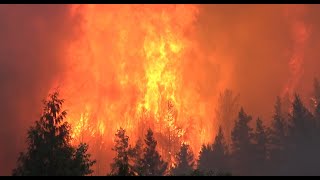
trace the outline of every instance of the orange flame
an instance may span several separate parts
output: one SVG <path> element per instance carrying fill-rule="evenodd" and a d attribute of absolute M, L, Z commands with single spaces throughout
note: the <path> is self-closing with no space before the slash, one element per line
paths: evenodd
<path fill-rule="evenodd" d="M 145 134 L 147 128 L 151 127 L 154 131 L 163 157 L 170 162 L 182 143 L 192 142 L 192 148 L 195 152 L 199 152 L 201 145 L 212 141 L 215 130 L 211 125 L 203 122 L 204 118 L 212 117 L 207 108 L 206 103 L 201 101 L 198 89 L 183 87 L 186 80 L 183 76 L 183 68 L 186 60 L 192 61 L 186 54 L 196 48 L 196 44 L 190 40 L 188 35 L 192 29 L 198 13 L 198 7 L 194 5 L 73 5 L 70 12 L 72 16 L 79 18 L 80 28 L 78 38 L 69 46 L 68 53 L 67 72 L 65 72 L 64 79 L 59 81 L 62 96 L 66 99 L 66 107 L 69 112 L 68 119 L 74 129 L 72 135 L 75 141 L 87 141 L 94 150 L 101 148 L 101 144 L 106 144 L 109 151 L 113 145 L 113 140 L 116 130 L 121 127 L 125 128 L 132 142 Z M 213 106 L 207 106 L 212 110 Z"/>
<path fill-rule="evenodd" d="M 222 37 L 216 36 L 218 44 L 208 52 L 202 49 L 207 44 L 201 44 L 195 27 L 200 10 L 198 5 L 72 5 L 70 12 L 78 24 L 77 38 L 68 46 L 66 56 L 66 71 L 57 83 L 60 87 L 62 97 L 66 99 L 66 106 L 69 113 L 67 117 L 73 128 L 72 136 L 75 142 L 82 141 L 88 142 L 98 160 L 98 168 L 103 164 L 107 165 L 112 158 L 111 149 L 115 132 L 121 127 L 126 129 L 132 143 L 143 136 L 148 128 L 152 128 L 157 139 L 161 155 L 172 164 L 174 155 L 178 150 L 181 143 L 191 144 L 191 148 L 197 155 L 202 145 L 213 141 L 218 124 L 215 119 L 214 111 L 219 93 L 226 88 L 232 88 L 230 83 L 234 78 L 237 66 L 234 62 L 236 54 L 229 51 L 233 40 L 224 40 L 230 33 L 221 33 Z M 283 92 L 291 96 L 298 84 L 303 74 L 303 66 L 305 47 L 309 37 L 310 29 L 301 19 L 305 12 L 305 6 L 294 7 L 289 4 L 286 8 L 286 16 L 292 29 L 293 46 L 289 64 L 291 74 Z M 110 157 L 102 156 L 108 153 Z M 98 169 L 96 172 L 105 172 Z"/>

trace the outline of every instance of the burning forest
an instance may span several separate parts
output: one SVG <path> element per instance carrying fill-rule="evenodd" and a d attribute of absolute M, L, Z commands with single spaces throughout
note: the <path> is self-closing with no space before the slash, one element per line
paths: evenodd
<path fill-rule="evenodd" d="M 317 79 L 320 75 L 320 53 L 316 50 L 320 45 L 319 5 L 173 5 L 122 5 L 83 4 L 79 5 L 0 5 L 0 90 L 0 112 L 2 116 L 0 123 L 0 175 L 193 175 L 319 175 L 317 169 L 320 159 L 316 152 L 320 147 L 320 86 Z"/>

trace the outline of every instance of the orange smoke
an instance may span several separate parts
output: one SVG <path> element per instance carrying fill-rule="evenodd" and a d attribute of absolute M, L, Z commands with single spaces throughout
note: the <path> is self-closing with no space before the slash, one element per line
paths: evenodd
<path fill-rule="evenodd" d="M 291 28 L 291 33 L 293 45 L 292 50 L 291 49 L 292 53 L 289 63 L 290 74 L 291 74 L 287 83 L 284 90 L 283 95 L 288 94 L 291 98 L 292 96 L 295 92 L 298 85 L 304 72 L 304 67 L 303 69 L 305 54 L 305 50 L 306 44 L 310 35 L 310 29 L 307 25 L 302 19 L 305 14 L 307 11 L 306 6 L 296 5 L 288 5 L 285 12 L 289 22 L 290 22 Z"/>

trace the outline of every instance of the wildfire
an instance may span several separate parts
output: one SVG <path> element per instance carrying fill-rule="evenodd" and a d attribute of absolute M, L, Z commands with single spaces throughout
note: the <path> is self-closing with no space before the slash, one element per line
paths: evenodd
<path fill-rule="evenodd" d="M 70 15 L 74 17 L 77 23 L 77 37 L 68 47 L 66 55 L 66 71 L 62 78 L 57 83 L 60 87 L 61 94 L 66 100 L 66 107 L 69 113 L 67 117 L 73 128 L 72 136 L 74 141 L 81 141 L 88 142 L 96 157 L 102 162 L 106 162 L 103 158 L 111 160 L 112 154 L 108 158 L 102 154 L 109 154 L 113 143 L 114 134 L 120 127 L 124 128 L 130 137 L 131 143 L 144 136 L 148 127 L 153 130 L 158 142 L 160 154 L 169 162 L 173 162 L 173 156 L 178 150 L 181 143 L 191 144 L 191 148 L 197 155 L 202 144 L 211 143 L 219 124 L 214 117 L 214 112 L 218 96 L 221 91 L 228 87 L 233 79 L 233 70 L 237 68 L 234 62 L 234 57 L 228 50 L 228 43 L 233 43 L 217 37 L 219 42 L 212 52 L 201 52 L 202 45 L 196 39 L 195 27 L 200 9 L 198 5 L 71 5 Z M 292 52 L 289 63 L 291 73 L 283 93 L 291 96 L 299 82 L 303 72 L 304 49 L 310 33 L 309 29 L 301 18 L 304 13 L 304 6 L 293 8 L 285 6 L 286 16 L 291 27 L 293 43 Z"/>
<path fill-rule="evenodd" d="M 198 13 L 198 8 L 194 5 L 72 5 L 71 14 L 79 19 L 80 32 L 77 40 L 69 46 L 67 67 L 68 71 L 59 83 L 62 96 L 67 99 L 66 106 L 69 112 L 68 119 L 74 129 L 72 135 L 75 141 L 82 141 L 89 142 L 90 146 L 97 151 L 103 143 L 109 144 L 108 151 L 113 145 L 113 138 L 117 129 L 121 127 L 125 128 L 132 142 L 143 136 L 148 128 L 152 128 L 158 141 L 160 151 L 165 159 L 171 162 L 181 143 L 192 142 L 192 149 L 197 153 L 200 149 L 201 145 L 212 141 L 215 129 L 202 122 L 207 111 L 200 99 L 196 89 L 189 89 L 184 87 L 183 68 L 187 60 L 192 61 L 186 54 L 196 48 L 196 44 L 192 43 L 188 36 Z"/>

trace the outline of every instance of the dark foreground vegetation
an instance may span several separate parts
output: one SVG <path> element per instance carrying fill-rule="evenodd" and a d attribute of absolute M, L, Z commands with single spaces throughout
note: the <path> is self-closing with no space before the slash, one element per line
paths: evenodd
<path fill-rule="evenodd" d="M 144 138 L 137 141 L 133 147 L 129 143 L 129 139 L 124 129 L 120 128 L 115 135 L 115 144 L 113 148 L 116 154 L 111 165 L 111 172 L 105 175 L 124 176 L 152 176 L 175 175 L 205 176 L 236 175 L 320 175 L 320 85 L 316 79 L 314 85 L 314 92 L 309 105 L 305 105 L 297 93 L 291 101 L 287 98 L 277 98 L 274 107 L 274 112 L 271 125 L 267 127 L 260 118 L 254 120 L 243 108 L 239 108 L 234 119 L 230 122 L 232 118 L 230 109 L 234 109 L 235 98 L 230 91 L 226 91 L 221 95 L 220 108 L 216 117 L 234 125 L 230 130 L 222 124 L 212 144 L 203 145 L 199 154 L 193 154 L 188 144 L 182 144 L 179 151 L 176 155 L 174 167 L 169 167 L 157 150 L 157 142 L 151 129 L 147 131 Z M 70 125 L 64 121 L 67 114 L 62 108 L 63 100 L 59 98 L 59 93 L 55 92 L 44 101 L 43 114 L 27 132 L 27 150 L 18 157 L 17 166 L 13 171 L 13 175 L 74 175 L 81 176 L 93 174 L 92 166 L 97 162 L 91 159 L 87 144 L 82 143 L 75 147 L 71 145 Z M 230 138 L 230 144 L 225 138 Z"/>

